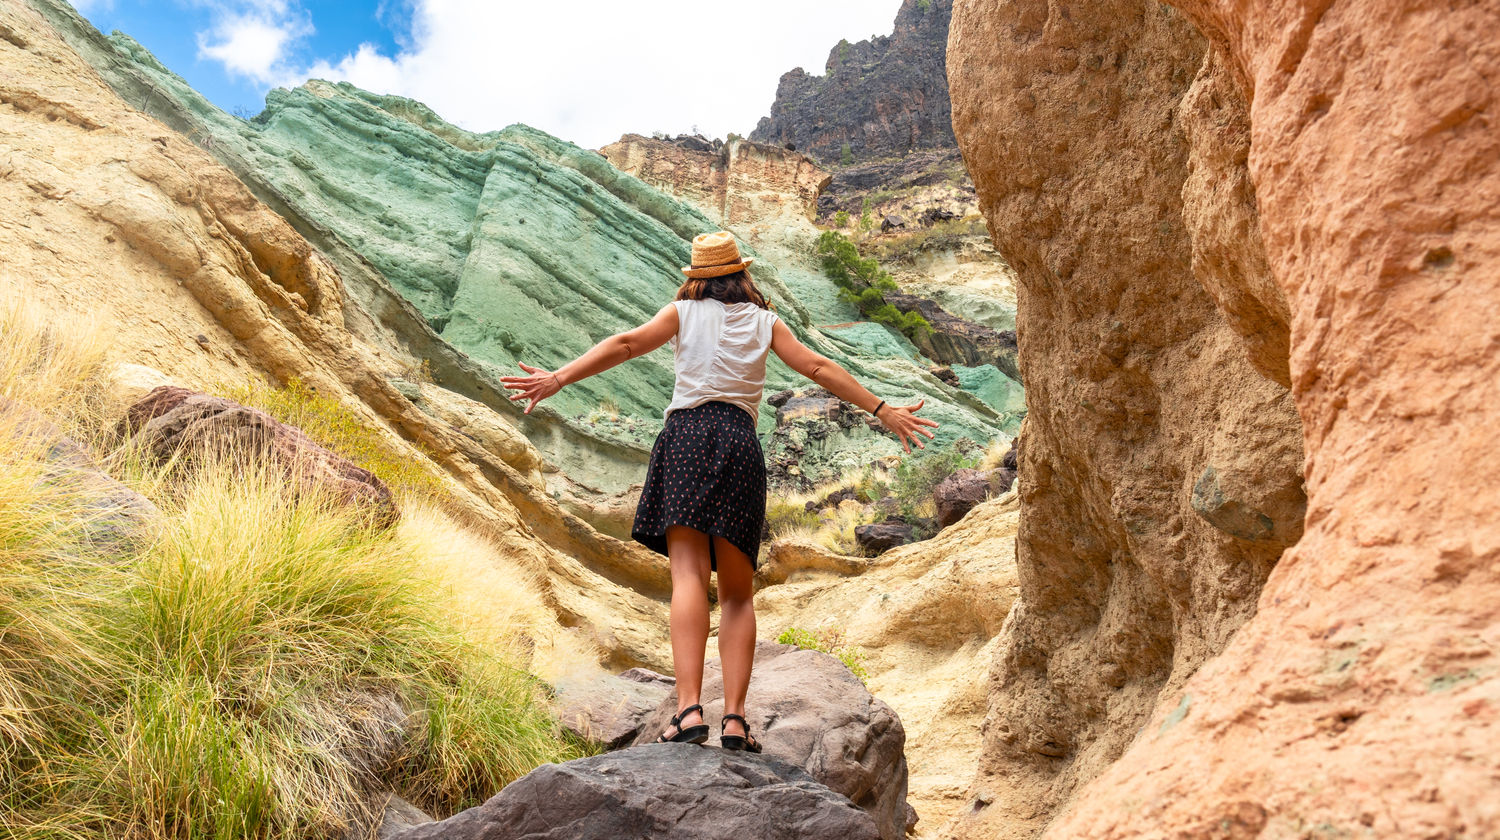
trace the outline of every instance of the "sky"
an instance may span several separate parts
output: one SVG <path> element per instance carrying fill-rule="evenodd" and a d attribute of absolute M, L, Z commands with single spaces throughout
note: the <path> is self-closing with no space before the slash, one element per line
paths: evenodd
<path fill-rule="evenodd" d="M 889 33 L 901 0 L 755 0 L 734 4 L 697 0 L 80 0 L 72 2 L 98 29 L 128 33 L 222 109 L 247 118 L 260 111 L 270 88 L 296 86 L 310 78 L 348 81 L 377 93 L 401 95 L 422 101 L 448 120 L 473 131 L 491 131 L 519 121 L 592 149 L 628 133 L 686 133 L 696 129 L 707 136 L 748 135 L 760 117 L 768 115 L 780 75 L 796 66 L 821 75 L 830 49 L 841 39 L 855 41 Z"/>

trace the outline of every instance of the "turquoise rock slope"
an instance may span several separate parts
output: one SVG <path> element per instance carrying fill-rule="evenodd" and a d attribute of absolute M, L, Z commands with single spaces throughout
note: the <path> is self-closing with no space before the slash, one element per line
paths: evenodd
<path fill-rule="evenodd" d="M 496 377 L 516 371 L 518 360 L 553 368 L 613 333 L 639 325 L 673 298 L 693 235 L 718 227 L 709 217 L 611 166 L 602 156 L 519 124 L 490 134 L 469 132 L 447 123 L 420 103 L 321 81 L 271 93 L 264 113 L 245 121 L 216 108 L 126 35 L 93 33 L 50 0 L 32 0 L 124 98 L 191 138 L 237 172 L 259 197 L 287 218 L 340 268 L 352 302 L 349 318 L 357 333 L 429 362 L 436 383 L 486 403 L 515 420 L 554 464 L 613 460 L 626 466 L 615 479 L 599 477 L 600 488 L 627 484 L 644 460 L 673 386 L 672 357 L 666 348 L 570 387 L 523 419 L 506 399 Z M 756 263 L 754 276 L 800 339 L 845 366 L 875 392 L 892 401 L 926 399 L 930 416 L 942 423 L 939 444 L 962 436 L 983 442 L 1013 432 L 1008 416 L 973 395 L 949 388 L 928 373 L 906 340 L 877 325 L 821 330 L 800 300 L 822 303 L 837 299 L 831 282 L 797 273 L 795 295 L 764 258 Z M 767 392 L 808 384 L 773 358 L 768 370 Z M 872 441 L 871 457 L 900 451 L 893 439 Z M 775 411 L 763 406 L 760 431 L 769 434 Z"/>

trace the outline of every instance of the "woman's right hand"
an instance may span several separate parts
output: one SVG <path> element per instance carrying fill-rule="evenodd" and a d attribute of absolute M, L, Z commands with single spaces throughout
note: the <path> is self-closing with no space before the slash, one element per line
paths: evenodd
<path fill-rule="evenodd" d="M 887 404 L 881 408 L 876 416 L 886 428 L 896 434 L 901 441 L 905 451 L 909 454 L 911 450 L 911 444 L 915 443 L 919 449 L 925 449 L 925 443 L 920 436 L 932 439 L 935 435 L 925 427 L 937 428 L 941 424 L 929 419 L 915 416 L 925 403 L 924 399 L 910 406 L 898 406 Z"/>

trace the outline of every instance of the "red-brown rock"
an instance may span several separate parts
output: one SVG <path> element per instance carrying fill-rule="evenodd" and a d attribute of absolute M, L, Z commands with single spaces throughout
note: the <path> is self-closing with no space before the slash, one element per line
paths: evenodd
<path fill-rule="evenodd" d="M 933 491 L 937 512 L 937 523 L 940 528 L 945 528 L 957 522 L 975 506 L 988 498 L 992 491 L 991 476 L 986 472 L 974 469 L 960 469 L 939 482 Z"/>
<path fill-rule="evenodd" d="M 160 386 L 128 409 L 118 428 L 123 436 L 145 435 L 150 452 L 163 461 L 183 453 L 193 457 L 204 452 L 233 458 L 262 461 L 279 469 L 299 487 L 328 493 L 343 503 L 366 511 L 378 527 L 390 527 L 400 516 L 390 489 L 375 475 L 317 443 L 299 429 L 280 422 L 265 413 L 224 398 L 215 397 L 174 386 Z"/>
<path fill-rule="evenodd" d="M 1184 633 L 1160 651 L 1178 662 L 1159 690 L 1124 673 L 1113 693 L 1093 694 L 1078 680 L 1052 680 L 1032 709 L 1004 716 L 996 702 L 1023 702 L 1037 641 L 1058 647 L 1043 659 L 1060 672 L 1130 647 L 1074 637 L 1071 611 L 1024 581 L 1068 589 L 1058 571 L 1080 571 L 1102 532 L 1045 536 L 1025 522 L 1059 527 L 1051 506 L 1060 482 L 1081 507 L 1099 500 L 1059 466 L 1069 459 L 1053 419 L 1077 418 L 1068 395 L 1046 392 L 1052 377 L 1027 369 L 1030 411 L 1023 462 L 1022 598 L 1009 622 L 989 726 L 999 746 L 1055 731 L 1059 758 L 1028 763 L 1012 750 L 989 766 L 980 786 L 1002 771 L 1013 786 L 963 829 L 969 836 L 1024 835 L 1049 822 L 1049 838 L 1368 836 L 1372 837 L 1499 836 L 1500 626 L 1500 448 L 1495 447 L 1500 380 L 1500 139 L 1490 119 L 1500 68 L 1500 8 L 1493 3 L 1442 5 L 1401 0 L 1358 3 L 1179 0 L 1187 16 L 1145 2 L 958 2 L 949 49 L 956 127 L 1001 250 L 1026 254 L 1021 302 L 1023 364 L 1043 365 L 1029 341 L 1064 280 L 1071 315 L 1099 303 L 1098 269 L 1057 247 L 1113 225 L 1175 238 L 1179 216 L 1161 213 L 1157 180 L 1187 156 L 1180 221 L 1190 237 L 1194 274 L 1258 371 L 1291 385 L 1306 447 L 1306 529 L 1262 584 L 1227 602 L 1202 572 L 1224 566 L 1191 544 L 1144 570 L 1168 584 L 1165 606 L 1179 626 L 1212 627 L 1219 608 L 1218 631 L 1183 656 Z M 1219 546 L 1261 545 L 1232 532 L 1266 512 L 1276 532 L 1288 494 L 1214 464 L 1213 482 L 1185 472 L 1176 480 L 1205 487 L 1191 516 L 1218 531 Z M 1172 354 L 1111 343 L 1108 330 L 1078 329 L 1076 314 L 1048 326 L 1098 341 L 1105 369 L 1145 365 L 1164 382 Z M 1119 175 L 1120 199 L 1076 207 L 1082 185 L 1036 179 L 1066 165 Z M 1111 505 L 1139 506 L 1128 533 L 1182 511 L 1135 494 L 1110 466 Z M 1126 597 L 1102 600 L 1100 626 L 1150 634 Z M 1043 66 L 1075 84 L 1066 110 L 1047 91 L 1024 81 Z M 1170 326 L 1191 306 L 1187 294 L 1156 294 L 1156 322 Z M 1226 431 L 1181 427 L 1175 446 L 1188 450 Z M 1112 592 L 1142 592 L 1128 567 L 1110 571 Z M 1212 43 L 1189 87 L 1184 50 Z M 1221 405 L 1243 425 L 1253 405 L 1241 395 Z M 1083 123 L 1113 145 L 1092 147 L 1068 126 Z M 1279 375 L 1281 311 L 1288 349 L 1285 376 Z M 1187 459 L 1142 459 L 1169 473 Z M 1023 236 L 1043 230 L 1042 246 L 1027 248 Z M 1190 595 L 1169 584 L 1191 578 Z M 1216 346 L 1199 334 L 1196 352 Z M 1016 786 L 1041 805 L 1021 803 Z M 1166 420 L 1165 398 L 1152 422 Z"/>

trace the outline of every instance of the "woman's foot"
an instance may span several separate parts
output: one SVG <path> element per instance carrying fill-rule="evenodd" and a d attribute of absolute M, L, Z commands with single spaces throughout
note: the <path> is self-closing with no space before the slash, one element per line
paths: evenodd
<path fill-rule="evenodd" d="M 700 744 L 706 742 L 709 736 L 709 727 L 703 722 L 701 705 L 693 704 L 682 710 L 675 716 L 671 718 L 669 727 L 658 737 L 658 743 L 679 742 Z"/>
<path fill-rule="evenodd" d="M 721 747 L 727 750 L 757 753 L 763 752 L 759 742 L 749 734 L 748 724 L 743 716 L 733 713 L 724 715 L 721 721 Z"/>

